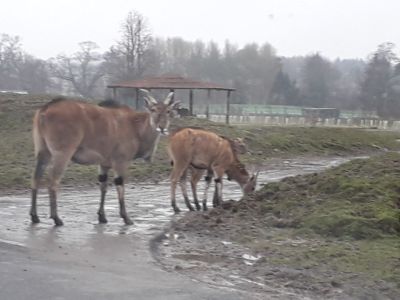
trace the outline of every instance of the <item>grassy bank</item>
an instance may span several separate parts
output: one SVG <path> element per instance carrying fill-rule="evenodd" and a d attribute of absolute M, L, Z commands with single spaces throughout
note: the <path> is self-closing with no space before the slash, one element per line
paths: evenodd
<path fill-rule="evenodd" d="M 200 126 L 230 137 L 240 137 L 244 138 L 253 155 L 245 155 L 241 158 L 248 163 L 259 163 L 273 157 L 308 155 L 343 155 L 375 151 L 379 149 L 397 149 L 400 145 L 395 141 L 400 137 L 400 133 L 393 133 L 373 131 L 358 129 L 294 127 L 281 127 L 229 126 L 222 124 L 194 118 L 173 119 L 172 128 L 187 126 Z M 45 95 L 16 95 L 2 94 L 0 98 L 0 188 L 20 188 L 29 187 L 30 178 L 33 165 L 33 150 L 31 134 L 31 122 L 34 110 L 50 100 L 53 96 Z M 131 165 L 130 180 L 139 180 L 148 179 L 159 180 L 167 177 L 170 170 L 170 166 L 165 148 L 166 144 L 166 138 L 162 138 L 153 165 L 144 164 L 140 161 L 136 161 Z M 97 168 L 93 166 L 81 166 L 72 164 L 68 169 L 63 180 L 64 184 L 95 184 Z"/>
<path fill-rule="evenodd" d="M 246 213 L 253 214 L 257 213 L 258 220 L 263 223 L 264 228 L 271 227 L 279 229 L 292 237 L 302 237 L 310 240 L 310 243 L 299 243 L 295 250 L 291 247 L 279 247 L 280 257 L 276 257 L 275 263 L 285 263 L 293 266 L 315 268 L 323 267 L 340 272 L 357 272 L 372 280 L 382 279 L 400 283 L 400 203 L 399 199 L 400 189 L 400 153 L 388 153 L 368 159 L 359 159 L 321 173 L 284 179 L 282 182 L 269 184 L 259 191 L 255 197 L 246 201 L 254 204 Z M 268 253 L 273 247 L 269 244 L 250 245 Z M 261 236 L 257 240 L 267 240 Z M 243 242 L 252 244 L 252 241 Z"/>

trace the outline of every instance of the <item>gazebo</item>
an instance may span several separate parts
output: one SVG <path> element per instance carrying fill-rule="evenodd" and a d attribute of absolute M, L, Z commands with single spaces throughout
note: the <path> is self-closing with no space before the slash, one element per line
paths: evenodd
<path fill-rule="evenodd" d="M 118 101 L 118 89 L 135 89 L 136 93 L 136 108 L 139 108 L 139 89 L 145 89 L 149 90 L 156 89 L 166 89 L 171 91 L 180 90 L 189 90 L 189 109 L 190 115 L 193 115 L 193 90 L 207 90 L 207 94 L 209 99 L 212 90 L 223 91 L 227 91 L 226 106 L 226 123 L 229 124 L 230 106 L 230 100 L 231 92 L 235 90 L 234 88 L 225 87 L 214 83 L 195 80 L 178 76 L 161 76 L 159 77 L 149 77 L 136 80 L 126 81 L 108 85 L 107 87 L 112 89 L 113 99 Z M 207 112 L 209 111 L 208 104 L 207 105 Z"/>

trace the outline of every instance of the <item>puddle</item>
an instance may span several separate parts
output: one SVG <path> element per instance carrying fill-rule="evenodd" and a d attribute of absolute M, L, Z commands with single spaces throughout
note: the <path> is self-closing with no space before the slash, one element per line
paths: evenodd
<path fill-rule="evenodd" d="M 0 229 L 0 239 L 34 248 L 51 245 L 58 246 L 68 245 L 91 249 L 101 239 L 105 237 L 115 237 L 128 236 L 132 237 L 130 245 L 134 248 L 138 240 L 148 241 L 165 227 L 170 221 L 180 216 L 174 216 L 170 203 L 170 188 L 167 180 L 156 184 L 152 183 L 138 184 L 128 183 L 125 190 L 127 211 L 134 222 L 134 226 L 126 226 L 120 218 L 116 191 L 114 187 L 110 187 L 107 195 L 105 209 L 109 224 L 98 224 L 97 213 L 99 202 L 99 190 L 94 188 L 83 190 L 74 190 L 70 188 L 62 188 L 59 197 L 58 204 L 59 214 L 65 223 L 63 227 L 53 227 L 53 221 L 48 218 L 49 211 L 48 198 L 45 189 L 41 189 L 38 200 L 38 213 L 42 223 L 32 226 L 29 218 L 30 198 L 30 193 L 0 196 L 0 219 L 2 223 Z M 306 173 L 316 172 L 342 163 L 350 159 L 342 158 L 305 160 L 286 160 L 264 166 L 265 170 L 261 171 L 259 175 L 259 185 L 278 180 L 288 176 L 293 176 Z M 238 184 L 224 180 L 224 199 L 240 200 L 242 194 Z M 178 204 L 184 212 L 186 208 L 178 186 Z M 197 188 L 200 196 L 204 188 L 203 181 Z M 212 188 L 210 188 L 209 201 L 209 207 L 212 200 Z"/>

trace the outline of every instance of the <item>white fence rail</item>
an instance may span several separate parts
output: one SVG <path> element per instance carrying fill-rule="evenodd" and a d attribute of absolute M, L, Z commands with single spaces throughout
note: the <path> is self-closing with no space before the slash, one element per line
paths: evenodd
<path fill-rule="evenodd" d="M 312 119 L 301 116 L 280 116 L 258 115 L 230 115 L 230 124 L 253 124 L 268 125 L 309 126 L 351 127 L 371 128 L 384 129 L 400 130 L 400 120 L 392 121 L 394 120 L 385 120 L 373 118 L 316 118 Z M 209 119 L 216 122 L 224 123 L 226 120 L 226 114 L 210 114 Z M 197 117 L 206 118 L 206 114 L 198 114 Z"/>

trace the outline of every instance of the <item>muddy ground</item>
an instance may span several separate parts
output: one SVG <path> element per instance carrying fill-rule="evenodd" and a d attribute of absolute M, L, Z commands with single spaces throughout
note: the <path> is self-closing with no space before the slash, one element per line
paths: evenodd
<path fill-rule="evenodd" d="M 167 270 L 177 272 L 203 282 L 224 287 L 234 287 L 241 290 L 253 291 L 265 295 L 266 299 L 400 299 L 400 286 L 397 281 L 400 267 L 400 240 L 397 232 L 387 239 L 367 239 L 340 238 L 311 234 L 300 234 L 290 219 L 265 212 L 266 218 L 260 218 L 259 211 L 263 209 L 262 202 L 268 193 L 264 193 L 261 197 L 248 197 L 238 202 L 228 200 L 223 208 L 217 208 L 203 213 L 189 212 L 182 218 L 173 222 L 168 229 L 153 242 L 154 255 L 162 266 Z M 278 170 L 293 164 L 290 160 L 275 161 Z M 308 179 L 295 179 L 297 185 L 309 185 Z M 379 276 L 372 272 L 374 268 L 380 269 Z M 382 280 L 382 274 L 390 275 L 388 280 Z M 392 167 L 394 163 L 389 161 L 386 167 Z M 395 230 L 399 230 L 399 225 L 394 224 Z M 358 269 L 356 264 L 365 264 Z M 374 254 L 372 248 L 381 253 Z M 400 223 L 399 208 L 397 218 Z M 352 261 L 354 255 L 359 258 Z M 388 257 L 380 259 L 379 255 Z M 385 249 L 385 243 L 390 245 Z"/>

